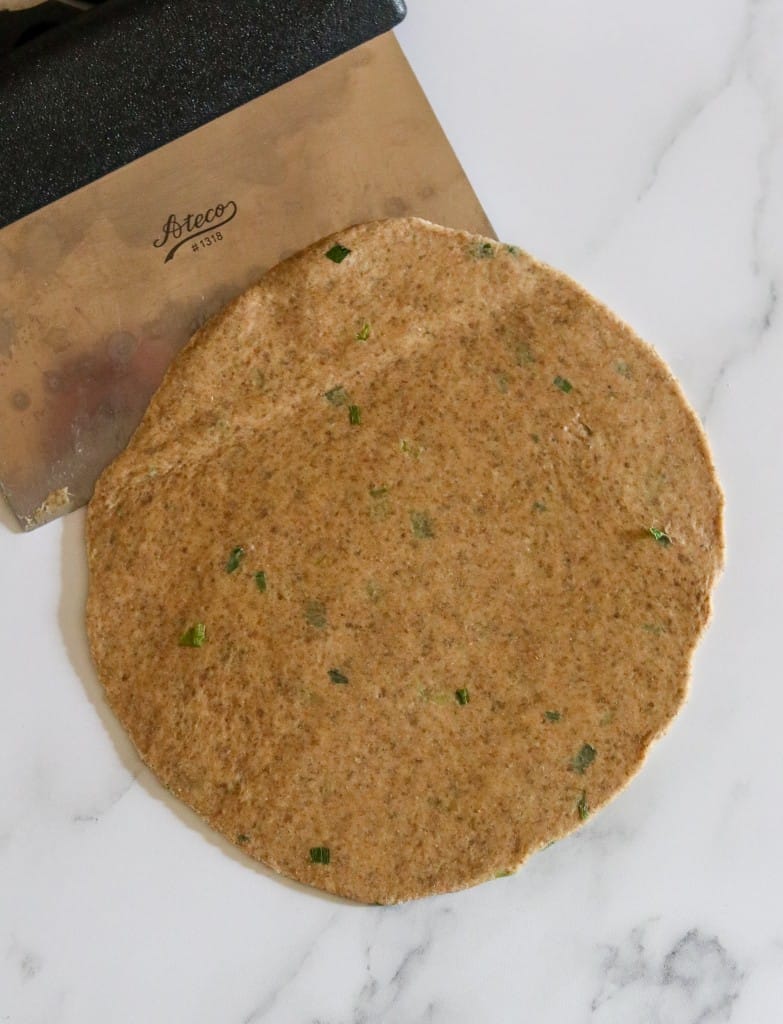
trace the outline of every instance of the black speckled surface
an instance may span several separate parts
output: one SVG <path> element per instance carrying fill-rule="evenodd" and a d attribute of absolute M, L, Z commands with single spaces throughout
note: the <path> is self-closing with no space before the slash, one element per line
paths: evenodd
<path fill-rule="evenodd" d="M 405 16 L 405 0 L 109 0 L 103 5 L 0 59 L 0 228 L 125 164 L 394 27 Z"/>

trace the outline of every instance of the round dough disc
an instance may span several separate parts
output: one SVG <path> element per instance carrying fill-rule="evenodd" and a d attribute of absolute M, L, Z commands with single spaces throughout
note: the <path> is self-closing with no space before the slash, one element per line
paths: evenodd
<path fill-rule="evenodd" d="M 624 786 L 685 699 L 693 650 L 708 618 L 711 588 L 722 561 L 722 497 L 701 426 L 660 357 L 575 283 L 512 246 L 405 218 L 356 226 L 280 264 L 196 334 L 170 370 L 127 450 L 104 472 L 89 510 L 89 633 L 94 659 L 109 701 L 143 758 L 163 784 L 248 855 L 301 882 L 361 901 L 387 903 L 458 889 L 510 871 L 536 850 L 571 831 Z"/>

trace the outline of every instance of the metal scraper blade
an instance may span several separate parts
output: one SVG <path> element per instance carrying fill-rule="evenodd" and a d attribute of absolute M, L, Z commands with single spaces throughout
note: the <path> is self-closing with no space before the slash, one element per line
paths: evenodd
<path fill-rule="evenodd" d="M 200 324 L 277 262 L 323 236 L 360 221 L 412 214 L 446 225 L 492 235 L 486 216 L 393 35 L 389 32 L 38 211 L 0 230 L 0 485 L 23 529 L 32 529 L 89 501 L 98 474 L 127 443 L 172 358 Z"/>

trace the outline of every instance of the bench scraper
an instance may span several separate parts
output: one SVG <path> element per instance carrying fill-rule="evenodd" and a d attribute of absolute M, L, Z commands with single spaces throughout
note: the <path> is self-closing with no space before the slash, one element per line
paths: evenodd
<path fill-rule="evenodd" d="M 280 259 L 349 224 L 380 217 L 413 215 L 489 235 L 492 229 L 391 31 L 406 13 L 400 0 L 109 0 L 87 13 L 79 13 L 0 57 L 0 485 L 23 529 L 31 529 L 85 503 L 102 468 L 125 446 L 172 357 L 201 323 Z"/>

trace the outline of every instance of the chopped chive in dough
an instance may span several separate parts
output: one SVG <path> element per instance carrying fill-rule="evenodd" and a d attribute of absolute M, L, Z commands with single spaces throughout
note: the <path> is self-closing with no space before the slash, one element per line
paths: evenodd
<path fill-rule="evenodd" d="M 324 398 L 332 405 L 338 407 L 345 406 L 348 402 L 348 394 L 340 384 L 324 393 Z"/>
<path fill-rule="evenodd" d="M 265 593 L 267 590 L 267 584 L 266 573 L 263 571 L 259 571 L 254 574 L 254 579 L 257 587 L 260 593 Z"/>
<path fill-rule="evenodd" d="M 318 847 L 314 847 L 309 850 L 310 861 L 315 864 L 329 865 L 331 859 L 330 848 L 325 846 L 320 846 Z"/>
<path fill-rule="evenodd" d="M 496 385 L 499 391 L 503 394 L 508 393 L 508 376 L 504 373 L 495 373 L 495 379 Z"/>
<path fill-rule="evenodd" d="M 311 600 L 307 602 L 305 609 L 305 617 L 307 622 L 316 628 L 322 629 L 326 627 L 327 623 L 326 607 L 323 602 L 316 600 Z"/>
<path fill-rule="evenodd" d="M 547 721 L 552 723 L 560 721 L 562 717 L 561 712 L 557 711 L 548 711 L 550 710 L 544 712 L 544 716 Z"/>
<path fill-rule="evenodd" d="M 521 253 L 521 249 L 515 245 L 506 245 L 505 248 L 506 252 L 513 256 L 519 256 Z"/>
<path fill-rule="evenodd" d="M 553 385 L 566 394 L 570 393 L 573 389 L 573 386 L 570 381 L 558 375 L 554 378 Z"/>
<path fill-rule="evenodd" d="M 424 701 L 430 703 L 443 706 L 451 703 L 453 697 L 446 693 L 439 693 L 434 691 L 428 687 L 421 687 L 418 692 L 419 697 Z"/>
<path fill-rule="evenodd" d="M 491 242 L 486 241 L 481 243 L 478 243 L 472 248 L 471 253 L 476 259 L 487 259 L 495 257 L 495 247 Z"/>
<path fill-rule="evenodd" d="M 391 510 L 387 494 L 381 494 L 376 496 L 371 494 L 370 514 L 373 520 L 380 522 L 387 520 L 391 514 Z"/>
<path fill-rule="evenodd" d="M 433 524 L 429 516 L 426 512 L 418 511 L 411 511 L 410 515 L 412 530 L 415 537 L 419 539 L 431 539 L 435 536 Z"/>
<path fill-rule="evenodd" d="M 333 684 L 348 684 L 350 679 L 337 669 L 329 669 L 328 674 L 329 678 Z"/>
<path fill-rule="evenodd" d="M 465 688 L 462 688 L 455 691 L 455 697 L 458 703 L 463 706 L 468 704 L 470 701 L 469 691 Z"/>
<path fill-rule="evenodd" d="M 236 546 L 231 552 L 225 567 L 227 573 L 234 573 L 239 567 L 245 555 L 245 550 L 240 546 Z"/>
<path fill-rule="evenodd" d="M 587 820 L 590 814 L 590 808 L 586 796 L 586 792 L 583 791 L 580 798 L 577 803 L 576 807 L 579 818 L 583 821 Z"/>
<path fill-rule="evenodd" d="M 524 366 L 537 362 L 536 358 L 529 344 L 525 341 L 521 341 L 516 344 L 514 351 L 516 361 L 519 366 Z"/>
<path fill-rule="evenodd" d="M 377 603 L 380 599 L 382 595 L 382 590 L 378 583 L 371 580 L 366 585 L 366 592 L 368 597 L 373 603 Z"/>
<path fill-rule="evenodd" d="M 350 405 L 348 410 L 349 414 L 349 421 L 350 425 L 361 425 L 361 410 L 359 406 L 354 405 Z"/>
<path fill-rule="evenodd" d="M 541 512 L 545 512 L 548 510 L 546 504 L 541 501 L 536 501 L 533 505 L 534 510 Z"/>
<path fill-rule="evenodd" d="M 384 521 L 391 515 L 391 511 L 388 498 L 389 488 L 385 486 L 374 487 L 370 486 L 369 491 L 371 500 L 370 511 L 372 518 L 377 521 Z"/>
<path fill-rule="evenodd" d="M 650 534 L 654 540 L 663 546 L 668 546 L 672 544 L 671 537 L 663 530 L 652 526 L 648 529 Z"/>
<path fill-rule="evenodd" d="M 237 836 L 236 840 L 238 844 L 247 844 L 251 838 L 247 834 L 241 833 Z"/>
<path fill-rule="evenodd" d="M 348 255 L 350 255 L 352 250 L 338 243 L 336 244 L 325 253 L 325 256 L 333 262 L 339 264 L 345 260 Z"/>
<path fill-rule="evenodd" d="M 511 870 L 502 870 L 495 873 L 495 877 L 496 879 L 508 877 L 515 873 Z"/>
<path fill-rule="evenodd" d="M 400 439 L 400 450 L 405 454 L 411 456 L 416 459 L 419 459 L 424 450 L 422 446 L 412 441 L 405 439 Z"/>
<path fill-rule="evenodd" d="M 371 332 L 371 327 L 370 323 L 365 321 L 363 325 L 356 335 L 356 340 L 360 342 L 365 342 L 370 338 Z"/>
<path fill-rule="evenodd" d="M 204 623 L 197 623 L 184 632 L 179 641 L 180 646 L 199 648 L 203 646 L 206 640 L 206 627 Z"/>
<path fill-rule="evenodd" d="M 592 764 L 596 757 L 597 751 L 591 745 L 586 743 L 572 760 L 569 767 L 578 774 L 584 774 L 587 768 Z"/>
<path fill-rule="evenodd" d="M 659 624 L 651 623 L 645 623 L 641 626 L 643 630 L 654 635 L 660 635 L 665 632 L 665 627 Z"/>
<path fill-rule="evenodd" d="M 628 364 L 622 361 L 615 362 L 615 369 L 617 373 L 629 379 L 631 376 L 631 372 L 630 368 Z"/>
<path fill-rule="evenodd" d="M 540 443 L 540 437 L 539 435 L 535 433 L 531 433 L 530 436 L 531 440 L 536 444 Z"/>

